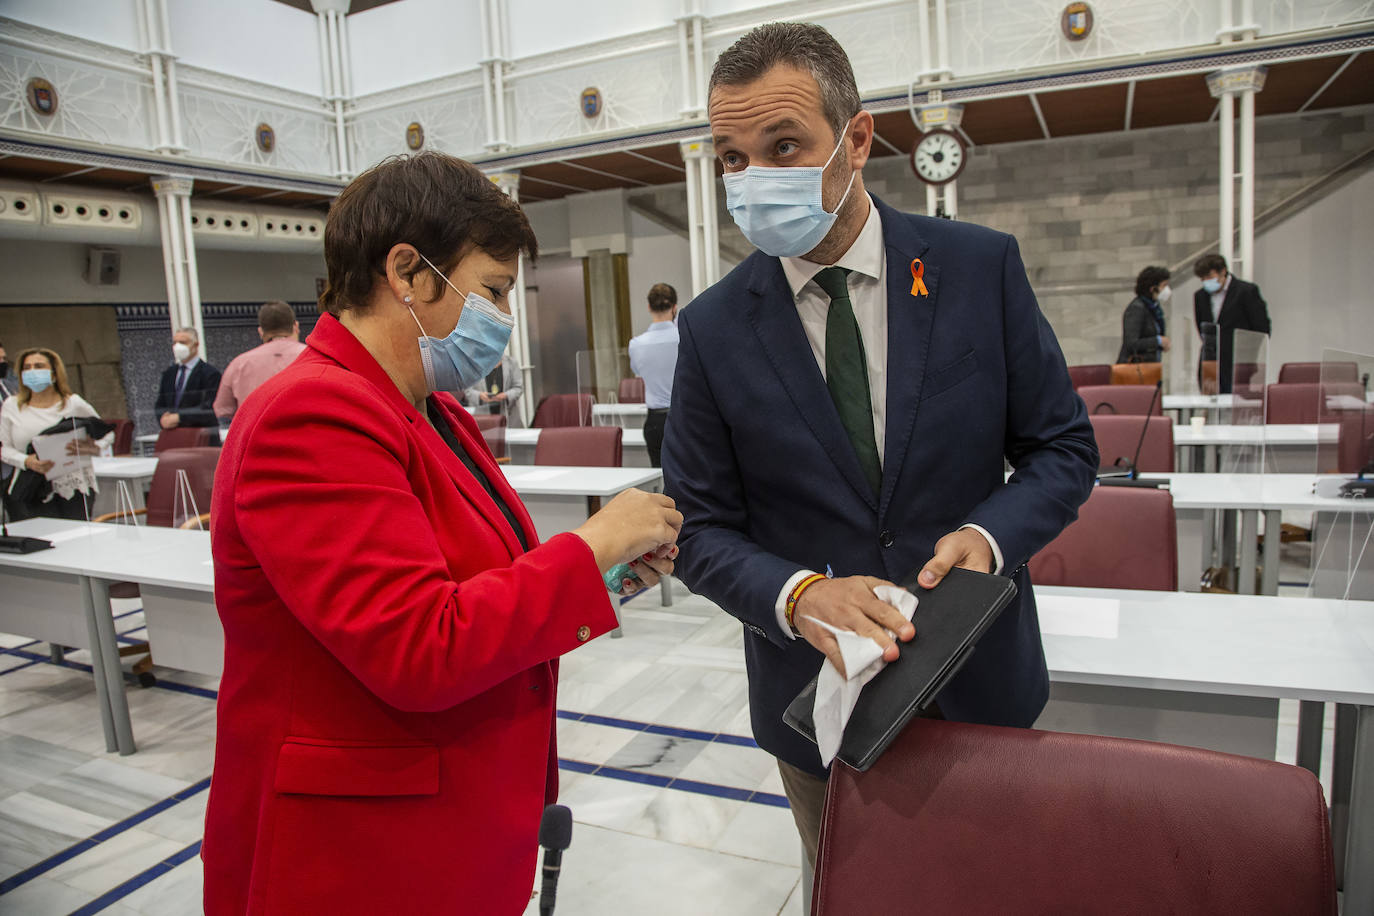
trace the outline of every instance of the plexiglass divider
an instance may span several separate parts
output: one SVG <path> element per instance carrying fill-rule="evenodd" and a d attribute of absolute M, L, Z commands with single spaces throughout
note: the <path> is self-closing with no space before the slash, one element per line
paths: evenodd
<path fill-rule="evenodd" d="M 617 404 L 620 380 L 634 376 L 630 368 L 628 351 L 624 348 L 578 351 L 575 362 L 578 394 L 590 394 L 593 399 L 592 423 L 597 424 L 615 425 L 615 416 L 603 415 L 595 409 L 595 405 Z"/>
<path fill-rule="evenodd" d="M 1374 356 L 1327 348 L 1320 365 L 1317 388 L 1314 492 L 1322 504 L 1311 518 L 1311 551 L 1309 596 L 1374 601 L 1374 497 L 1364 495 L 1357 485 L 1362 477 L 1374 477 L 1374 407 L 1369 382 L 1374 373 Z"/>

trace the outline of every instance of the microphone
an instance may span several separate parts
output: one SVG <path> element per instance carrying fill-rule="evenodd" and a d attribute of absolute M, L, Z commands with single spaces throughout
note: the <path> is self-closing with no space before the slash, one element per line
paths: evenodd
<path fill-rule="evenodd" d="M 1156 383 L 1151 402 L 1147 410 L 1134 454 L 1127 466 L 1126 476 L 1099 478 L 1098 485 L 1117 486 L 1152 487 L 1157 488 L 1163 485 L 1163 481 L 1151 480 L 1141 480 L 1138 476 L 1138 461 L 1153 413 L 1153 409 L 1160 396 L 1162 388 L 1162 379 Z"/>
<path fill-rule="evenodd" d="M 544 849 L 539 909 L 540 916 L 550 916 L 554 910 L 557 884 L 560 872 L 562 852 L 570 846 L 573 821 L 569 807 L 554 804 L 546 807 L 541 820 L 538 841 Z"/>

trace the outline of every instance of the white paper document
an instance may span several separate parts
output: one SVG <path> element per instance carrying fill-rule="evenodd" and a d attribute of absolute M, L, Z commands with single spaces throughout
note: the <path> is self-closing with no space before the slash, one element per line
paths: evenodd
<path fill-rule="evenodd" d="M 40 461 L 52 461 L 54 466 L 45 473 L 45 478 L 51 481 L 80 471 L 82 467 L 90 464 L 91 456 L 68 453 L 68 443 L 89 440 L 85 428 L 79 428 L 74 431 L 38 436 L 31 441 L 35 452 Z"/>

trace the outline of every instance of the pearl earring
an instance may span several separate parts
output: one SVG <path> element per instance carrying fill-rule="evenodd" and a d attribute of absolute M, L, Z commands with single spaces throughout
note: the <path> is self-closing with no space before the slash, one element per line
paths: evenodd
<path fill-rule="evenodd" d="M 406 303 L 410 303 L 412 300 L 412 296 L 408 295 L 407 295 L 403 297 L 403 301 Z"/>

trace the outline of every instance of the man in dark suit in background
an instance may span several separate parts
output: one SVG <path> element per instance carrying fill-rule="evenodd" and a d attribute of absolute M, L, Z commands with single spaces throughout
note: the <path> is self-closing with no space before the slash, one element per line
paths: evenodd
<path fill-rule="evenodd" d="M 753 733 L 760 746 L 776 756 L 810 867 L 814 862 L 827 775 L 816 747 L 783 723 L 783 710 L 829 657 L 843 670 L 836 640 L 818 621 L 873 637 L 892 662 L 899 650 L 884 628 L 909 641 L 915 630 L 873 588 L 920 570 L 919 585 L 931 589 L 954 566 L 1009 575 L 1021 590 L 936 702 L 948 720 L 1030 727 L 1047 701 L 1048 679 L 1026 561 L 1072 521 L 1093 484 L 1099 458 L 1083 401 L 1074 394 L 1060 346 L 1038 307 L 1013 237 L 973 225 L 900 213 L 869 197 L 861 176 L 874 137 L 873 117 L 863 110 L 846 53 L 824 28 L 776 22 L 753 30 L 719 57 L 711 77 L 707 112 L 733 218 L 758 250 L 679 314 L 680 346 L 663 454 L 665 488 L 684 514 L 678 570 L 685 584 L 743 621 Z M 1004 455 L 1015 470 L 1004 484 Z"/>
<path fill-rule="evenodd" d="M 1203 288 L 1196 292 L 1194 298 L 1196 323 L 1203 341 L 1201 361 L 1217 360 L 1218 366 L 1218 390 L 1224 394 L 1232 391 L 1234 336 L 1235 330 L 1247 330 L 1269 335 L 1272 329 L 1266 304 L 1257 285 L 1230 275 L 1225 258 L 1219 254 L 1209 254 L 1198 259 L 1194 265 L 1194 273 L 1203 282 Z"/>
<path fill-rule="evenodd" d="M 165 369 L 161 377 L 159 393 L 154 407 L 162 429 L 216 426 L 217 420 L 213 407 L 221 378 L 221 371 L 198 358 L 199 342 L 197 332 L 192 328 L 181 328 L 173 334 L 174 364 Z"/>

